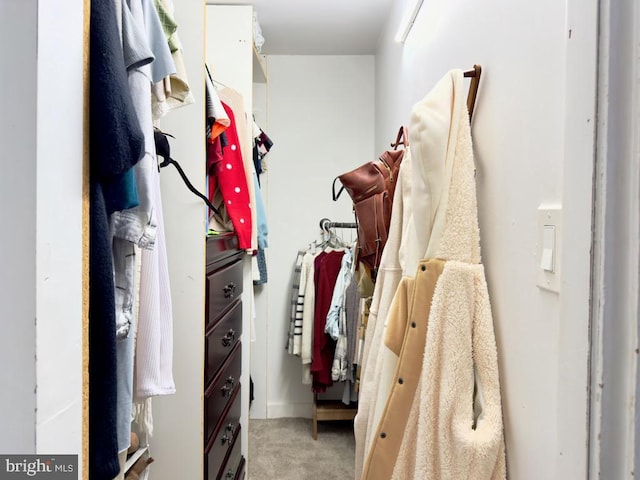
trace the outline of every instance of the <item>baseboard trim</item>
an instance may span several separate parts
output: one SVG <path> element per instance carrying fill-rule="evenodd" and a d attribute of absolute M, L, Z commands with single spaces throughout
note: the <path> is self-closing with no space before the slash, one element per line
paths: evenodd
<path fill-rule="evenodd" d="M 297 403 L 293 404 L 287 403 L 277 403 L 267 404 L 267 418 L 313 418 L 313 403 Z"/>

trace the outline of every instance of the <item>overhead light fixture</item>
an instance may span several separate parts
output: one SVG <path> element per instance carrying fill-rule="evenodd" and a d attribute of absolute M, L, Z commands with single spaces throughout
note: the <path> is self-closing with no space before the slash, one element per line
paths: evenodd
<path fill-rule="evenodd" d="M 404 43 L 413 25 L 422 5 L 424 0 L 410 0 L 409 4 L 399 28 L 395 38 L 396 41 L 400 43 Z"/>

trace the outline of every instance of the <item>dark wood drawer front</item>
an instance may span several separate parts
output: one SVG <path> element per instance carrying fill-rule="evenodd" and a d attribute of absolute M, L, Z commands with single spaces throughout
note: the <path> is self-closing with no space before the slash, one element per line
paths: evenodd
<path fill-rule="evenodd" d="M 228 454 L 236 436 L 240 429 L 241 401 L 241 394 L 239 389 L 236 389 L 231 404 L 222 421 L 219 422 L 212 440 L 206 448 L 208 469 L 212 469 L 214 472 L 218 472 L 221 468 Z"/>
<path fill-rule="evenodd" d="M 225 464 L 221 470 L 218 479 L 221 480 L 235 480 L 240 469 L 243 459 L 241 451 L 241 436 L 238 434 L 229 456 Z"/>
<path fill-rule="evenodd" d="M 221 263 L 227 262 L 232 257 L 240 255 L 244 252 L 237 250 L 238 240 L 235 233 L 225 233 L 220 235 L 208 237 L 206 244 L 206 261 L 207 271 L 214 269 Z"/>
<path fill-rule="evenodd" d="M 213 379 L 227 357 L 238 342 L 242 333 L 242 303 L 238 302 L 232 308 L 207 334 L 205 338 L 205 389 Z"/>
<path fill-rule="evenodd" d="M 207 290 L 206 296 L 207 304 L 206 310 L 207 314 L 206 325 L 208 326 L 214 323 L 232 304 L 237 299 L 241 296 L 243 289 L 243 261 L 238 261 L 208 275 L 207 276 L 206 286 Z"/>
<path fill-rule="evenodd" d="M 222 414 L 233 396 L 235 388 L 240 388 L 241 364 L 241 342 L 238 342 L 235 348 L 214 380 L 205 393 L 205 409 L 206 433 L 205 438 L 207 442 L 213 433 L 218 422 Z"/>

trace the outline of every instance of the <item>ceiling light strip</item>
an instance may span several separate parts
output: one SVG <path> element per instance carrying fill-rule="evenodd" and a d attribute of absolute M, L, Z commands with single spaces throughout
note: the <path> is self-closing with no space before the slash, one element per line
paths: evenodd
<path fill-rule="evenodd" d="M 414 24 L 416 18 L 424 1 L 425 0 L 412 0 L 410 3 L 411 8 L 406 10 L 406 11 L 395 38 L 396 41 L 400 43 L 404 43 Z"/>

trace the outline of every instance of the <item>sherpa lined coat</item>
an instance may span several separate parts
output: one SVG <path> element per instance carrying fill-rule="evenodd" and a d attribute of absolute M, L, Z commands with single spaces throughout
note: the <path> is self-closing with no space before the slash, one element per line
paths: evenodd
<path fill-rule="evenodd" d="M 484 271 L 481 263 L 472 146 L 462 70 L 455 70 L 448 73 L 421 102 L 414 106 L 409 129 L 411 154 L 410 207 L 404 201 L 402 234 L 395 259 L 395 268 L 403 268 L 403 278 L 391 275 L 392 283 L 398 283 L 392 299 L 380 307 L 370 340 L 381 342 L 369 345 L 365 368 L 356 427 L 357 454 L 356 477 L 368 480 L 496 480 L 506 478 L 505 454 L 497 356 L 492 317 Z"/>

